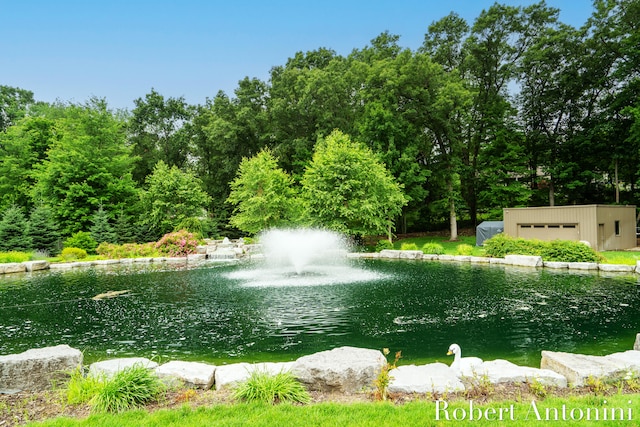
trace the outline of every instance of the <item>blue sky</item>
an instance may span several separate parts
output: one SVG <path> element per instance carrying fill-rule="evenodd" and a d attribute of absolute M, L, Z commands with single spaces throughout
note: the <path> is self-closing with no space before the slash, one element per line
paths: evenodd
<path fill-rule="evenodd" d="M 221 90 L 232 96 L 238 81 L 247 76 L 267 81 L 271 67 L 283 64 L 297 52 L 325 47 L 347 56 L 353 49 L 367 46 L 371 40 L 384 31 L 399 35 L 401 46 L 415 50 L 421 45 L 428 25 L 454 11 L 471 24 L 480 12 L 494 4 L 493 0 L 275 0 L 268 1 L 221 0 L 0 0 L 0 84 L 31 90 L 37 100 L 52 102 L 56 100 L 81 103 L 92 96 L 105 97 L 111 107 L 132 109 L 134 100 L 145 96 L 152 88 L 166 97 L 184 97 L 189 104 L 201 104 Z M 578 27 L 592 14 L 592 0 L 546 0 L 547 5 L 558 8 L 562 22 Z M 501 0 L 502 5 L 530 5 L 532 0 Z"/>

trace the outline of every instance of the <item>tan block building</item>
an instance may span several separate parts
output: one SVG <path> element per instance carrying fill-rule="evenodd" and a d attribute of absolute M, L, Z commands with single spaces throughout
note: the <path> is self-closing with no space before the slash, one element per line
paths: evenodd
<path fill-rule="evenodd" d="M 569 240 L 586 241 L 595 249 L 599 251 L 628 249 L 636 246 L 636 205 L 573 205 L 567 206 L 512 208 L 503 208 L 504 233 L 513 237 L 518 237 L 527 239 L 554 240 Z"/>

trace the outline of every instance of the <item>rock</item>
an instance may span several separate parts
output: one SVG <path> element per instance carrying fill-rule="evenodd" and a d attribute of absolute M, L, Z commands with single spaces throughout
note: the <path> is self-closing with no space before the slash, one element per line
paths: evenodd
<path fill-rule="evenodd" d="M 4 269 L 4 273 L 8 274 L 11 273 L 17 273 L 26 272 L 27 270 L 25 264 L 21 263 L 6 263 L 4 264 L 3 265 Z"/>
<path fill-rule="evenodd" d="M 381 369 L 387 362 L 382 352 L 375 350 L 351 347 L 342 347 L 331 350 L 320 352 L 297 359 L 292 368 L 293 374 L 311 390 L 330 391 L 349 393 L 372 387 L 373 382 L 377 377 Z"/>
<path fill-rule="evenodd" d="M 592 262 L 570 262 L 568 263 L 568 267 L 569 269 L 582 270 L 597 270 L 598 268 L 598 263 Z"/>
<path fill-rule="evenodd" d="M 488 263 L 490 262 L 490 258 L 486 257 L 471 256 L 470 258 L 470 262 L 473 263 Z"/>
<path fill-rule="evenodd" d="M 22 263 L 26 266 L 25 267 L 27 272 L 45 270 L 49 268 L 49 262 L 45 260 L 37 260 L 35 261 L 27 261 Z"/>
<path fill-rule="evenodd" d="M 490 257 L 489 262 L 492 266 L 494 264 L 499 265 L 506 264 L 506 262 L 504 258 L 491 258 Z"/>
<path fill-rule="evenodd" d="M 639 351 L 640 351 L 640 334 L 639 332 L 636 336 L 636 338 L 633 349 Z"/>
<path fill-rule="evenodd" d="M 532 267 L 542 267 L 543 265 L 542 259 L 540 256 L 516 255 L 511 254 L 505 256 L 505 263 L 511 265 L 517 266 Z"/>
<path fill-rule="evenodd" d="M 623 352 L 615 353 L 608 355 L 602 357 L 607 360 L 612 361 L 620 366 L 621 370 L 629 370 L 637 372 L 640 372 L 640 351 L 634 349 Z"/>
<path fill-rule="evenodd" d="M 520 366 L 506 360 L 499 359 L 485 362 L 476 368 L 476 375 L 482 376 L 486 376 L 489 382 L 493 384 L 500 384 L 507 383 L 511 384 L 524 383 L 535 380 L 546 386 L 554 386 L 563 388 L 567 387 L 567 380 L 563 375 L 548 369 L 539 369 L 530 367 Z"/>
<path fill-rule="evenodd" d="M 193 254 L 188 254 L 187 256 L 187 260 L 190 261 L 201 261 L 206 259 L 206 254 L 203 254 L 195 253 Z"/>
<path fill-rule="evenodd" d="M 393 259 L 400 258 L 400 250 L 384 249 L 379 252 L 380 259 L 381 258 L 391 258 Z"/>
<path fill-rule="evenodd" d="M 158 367 L 157 363 L 143 357 L 133 357 L 129 358 L 119 358 L 96 362 L 90 365 L 89 370 L 89 375 L 94 376 L 103 375 L 107 377 L 111 377 L 121 370 L 135 366 L 140 365 L 149 369 L 154 369 Z"/>
<path fill-rule="evenodd" d="M 402 250 L 399 257 L 402 259 L 421 259 L 423 255 L 423 252 L 419 250 Z"/>
<path fill-rule="evenodd" d="M 543 261 L 543 266 L 547 268 L 558 269 L 566 269 L 568 268 L 568 264 L 567 262 L 547 261 Z"/>
<path fill-rule="evenodd" d="M 389 393 L 418 393 L 422 394 L 431 393 L 442 393 L 464 391 L 464 385 L 458 378 L 453 370 L 443 363 L 433 363 L 419 366 L 413 365 L 405 365 L 397 367 L 389 372 L 391 379 L 388 388 Z"/>
<path fill-rule="evenodd" d="M 454 261 L 454 257 L 455 256 L 451 255 L 441 254 L 443 255 L 438 255 L 437 259 L 440 261 Z"/>
<path fill-rule="evenodd" d="M 608 359 L 604 356 L 594 356 L 560 352 L 542 351 L 541 368 L 554 371 L 564 376 L 571 385 L 578 386 L 583 386 L 589 377 L 600 378 L 613 376 L 625 370 L 625 366 L 615 359 Z"/>
<path fill-rule="evenodd" d="M 215 386 L 217 390 L 219 390 L 231 387 L 243 381 L 246 381 L 254 371 L 266 372 L 271 375 L 275 375 L 282 372 L 289 372 L 293 366 L 294 362 L 284 362 L 280 363 L 276 362 L 270 362 L 251 364 L 242 362 L 234 364 L 217 366 L 215 373 Z"/>
<path fill-rule="evenodd" d="M 606 264 L 598 264 L 598 268 L 600 271 L 609 272 L 623 272 L 630 273 L 634 272 L 636 267 L 633 265 Z"/>
<path fill-rule="evenodd" d="M 0 389 L 16 389 L 34 391 L 39 391 L 52 388 L 54 382 L 61 380 L 69 373 L 82 365 L 83 357 L 82 352 L 67 345 L 59 345 L 57 346 L 28 350 L 22 353 L 3 356 L 0 356 Z"/>
<path fill-rule="evenodd" d="M 155 373 L 159 378 L 168 379 L 176 379 L 189 387 L 209 390 L 213 385 L 215 377 L 216 366 L 208 364 L 196 362 L 175 361 L 171 361 L 155 368 Z"/>
<path fill-rule="evenodd" d="M 453 258 L 454 261 L 461 262 L 470 262 L 471 260 L 471 256 L 463 255 L 454 255 Z"/>

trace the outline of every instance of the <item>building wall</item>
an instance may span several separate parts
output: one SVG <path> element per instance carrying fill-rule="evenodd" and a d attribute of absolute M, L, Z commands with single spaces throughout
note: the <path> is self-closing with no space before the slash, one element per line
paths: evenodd
<path fill-rule="evenodd" d="M 505 234 L 515 237 L 520 237 L 529 239 L 552 240 L 560 239 L 567 240 L 579 240 L 588 241 L 592 247 L 598 250 L 609 250 L 626 249 L 636 246 L 635 224 L 636 206 L 600 205 L 578 205 L 576 206 L 565 206 L 518 208 L 507 208 L 503 210 L 504 228 Z M 618 221 L 618 232 L 616 236 L 616 221 Z"/>

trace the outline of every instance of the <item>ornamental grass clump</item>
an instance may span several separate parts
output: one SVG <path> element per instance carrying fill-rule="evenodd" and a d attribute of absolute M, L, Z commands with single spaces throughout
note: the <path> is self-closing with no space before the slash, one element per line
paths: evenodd
<path fill-rule="evenodd" d="M 444 247 L 441 244 L 433 242 L 428 242 L 423 245 L 421 249 L 424 254 L 430 254 L 441 255 L 445 253 Z"/>
<path fill-rule="evenodd" d="M 404 251 L 413 250 L 419 250 L 419 249 L 416 243 L 402 243 L 400 249 Z"/>
<path fill-rule="evenodd" d="M 197 247 L 200 243 L 194 234 L 184 229 L 182 230 L 166 234 L 155 244 L 155 248 L 163 255 L 173 257 L 186 256 L 190 254 L 196 253 Z"/>
<path fill-rule="evenodd" d="M 267 372 L 255 370 L 246 381 L 240 383 L 234 392 L 234 397 L 239 400 L 250 402 L 257 402 L 273 404 L 282 403 L 300 403 L 305 404 L 310 403 L 311 399 L 309 394 L 305 387 L 289 372 L 283 372 L 273 375 Z"/>
<path fill-rule="evenodd" d="M 157 400 L 166 388 L 157 376 L 150 370 L 141 365 L 134 365 L 118 372 L 111 378 L 107 379 L 90 401 L 93 410 L 97 412 L 121 412 L 138 407 L 147 403 Z"/>
<path fill-rule="evenodd" d="M 105 382 L 103 377 L 99 376 L 85 376 L 83 373 L 81 368 L 77 368 L 71 374 L 65 390 L 66 399 L 67 403 L 73 405 L 86 403 L 90 401 L 94 396 L 98 394 L 103 387 Z"/>

